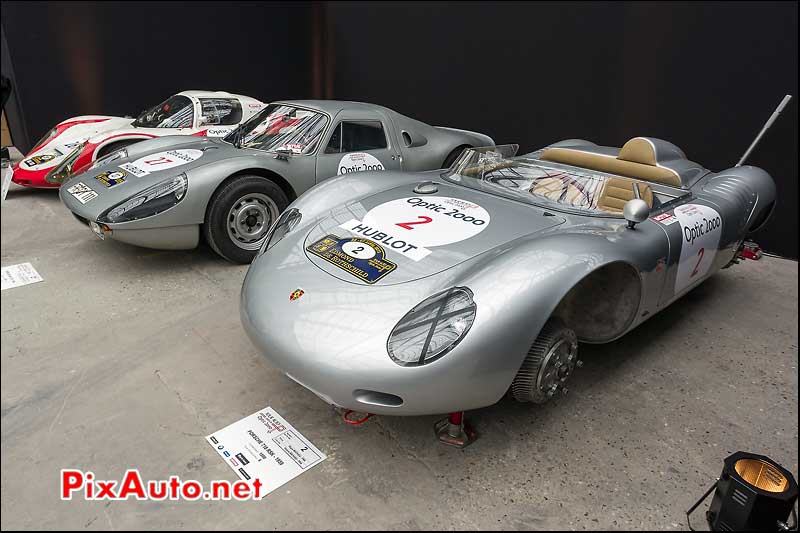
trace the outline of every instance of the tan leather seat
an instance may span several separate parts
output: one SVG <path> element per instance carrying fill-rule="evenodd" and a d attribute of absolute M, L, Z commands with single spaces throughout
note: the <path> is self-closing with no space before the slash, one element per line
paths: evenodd
<path fill-rule="evenodd" d="M 661 183 L 676 187 L 682 187 L 681 178 L 676 171 L 658 164 L 655 149 L 651 142 L 646 139 L 638 137 L 628 141 L 620 150 L 617 157 L 569 148 L 548 148 L 541 155 L 542 160 L 550 161 L 593 170 L 610 173 L 646 181 Z"/>
<path fill-rule="evenodd" d="M 561 203 L 578 207 L 590 207 L 586 199 L 579 189 L 572 184 L 566 184 L 566 195 L 564 190 L 565 184 L 561 179 L 555 178 L 544 178 L 537 180 L 530 192 L 533 194 L 546 197 L 550 199 Z"/>
<path fill-rule="evenodd" d="M 653 193 L 651 188 L 647 184 L 626 178 L 611 177 L 606 180 L 597 202 L 596 208 L 615 214 L 622 214 L 625 203 L 635 197 L 633 187 L 637 186 L 642 200 L 644 200 L 652 209 L 653 201 Z"/>

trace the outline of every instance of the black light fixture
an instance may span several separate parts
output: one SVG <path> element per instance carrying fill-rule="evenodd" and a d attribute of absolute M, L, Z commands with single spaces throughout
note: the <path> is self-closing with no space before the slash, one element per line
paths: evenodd
<path fill-rule="evenodd" d="M 765 456 L 739 451 L 725 459 L 722 474 L 715 484 L 687 511 L 687 522 L 694 510 L 716 489 L 712 502 L 706 514 L 708 524 L 712 531 L 743 531 L 748 530 L 771 531 L 797 531 L 797 518 L 794 508 L 798 495 L 798 486 L 795 479 L 789 471 Z M 790 514 L 793 518 L 793 525 L 788 524 Z M 689 520 L 689 528 L 694 530 Z"/>

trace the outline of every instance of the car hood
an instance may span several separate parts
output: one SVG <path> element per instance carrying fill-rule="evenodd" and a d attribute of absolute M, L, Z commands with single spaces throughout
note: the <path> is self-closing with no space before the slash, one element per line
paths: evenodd
<path fill-rule="evenodd" d="M 414 191 L 416 184 L 398 186 L 334 209 L 308 231 L 303 244 L 307 258 L 327 274 L 351 283 L 390 285 L 416 280 L 445 270 L 487 251 L 521 237 L 544 231 L 564 223 L 565 219 L 551 214 L 540 208 L 446 183 L 438 183 L 438 193 L 420 194 Z"/>
<path fill-rule="evenodd" d="M 183 136 L 158 138 L 133 145 L 129 150 L 129 156 L 82 171 L 74 175 L 61 186 L 61 196 L 64 203 L 72 210 L 87 218 L 96 219 L 102 212 L 136 194 L 144 189 L 161 181 L 199 167 L 232 157 L 253 157 L 253 150 L 235 148 L 219 139 Z M 69 190 L 80 183 L 97 193 L 94 198 L 84 203 L 78 201 Z M 190 178 L 189 195 L 193 191 Z"/>
<path fill-rule="evenodd" d="M 33 150 L 16 165 L 21 169 L 34 171 L 52 168 L 56 166 L 68 155 L 82 143 L 100 135 L 106 135 L 110 131 L 125 127 L 131 123 L 132 119 L 118 117 L 94 115 L 88 115 L 71 118 L 58 124 L 57 128 L 61 131 L 53 138 Z"/>

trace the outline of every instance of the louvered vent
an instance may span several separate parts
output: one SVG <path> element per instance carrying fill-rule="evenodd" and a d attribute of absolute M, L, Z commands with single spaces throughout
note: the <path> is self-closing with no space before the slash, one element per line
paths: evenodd
<path fill-rule="evenodd" d="M 722 176 L 722 177 L 711 179 L 703 188 L 704 192 L 723 198 L 732 204 L 736 213 L 741 213 L 741 218 L 737 221 L 741 227 L 747 220 L 755 203 L 757 197 L 754 191 L 750 187 L 746 180 L 738 177 L 730 176 Z"/>

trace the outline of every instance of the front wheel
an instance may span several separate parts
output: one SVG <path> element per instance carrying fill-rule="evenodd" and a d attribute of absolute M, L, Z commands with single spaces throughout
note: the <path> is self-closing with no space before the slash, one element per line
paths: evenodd
<path fill-rule="evenodd" d="M 241 176 L 229 181 L 214 193 L 208 207 L 203 228 L 207 242 L 216 253 L 232 262 L 245 264 L 251 262 L 263 243 L 267 233 L 272 224 L 289 204 L 287 196 L 279 186 L 269 179 L 258 176 Z"/>
<path fill-rule="evenodd" d="M 555 395 L 560 390 L 565 391 L 565 382 L 574 370 L 580 364 L 577 358 L 578 343 L 576 333 L 557 318 L 551 318 L 545 325 L 531 347 L 528 353 L 511 385 L 511 391 L 514 398 L 521 402 L 545 403 Z"/>

